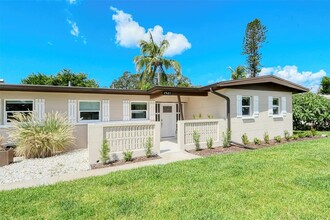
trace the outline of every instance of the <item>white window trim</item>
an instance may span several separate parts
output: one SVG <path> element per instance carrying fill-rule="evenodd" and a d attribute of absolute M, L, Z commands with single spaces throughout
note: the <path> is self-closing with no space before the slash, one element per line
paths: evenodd
<path fill-rule="evenodd" d="M 254 117 L 252 113 L 252 104 L 253 98 L 250 96 L 242 96 L 242 109 L 241 107 L 242 117 L 244 119 L 253 119 Z M 249 107 L 250 109 L 249 113 L 251 114 L 247 115 L 243 115 L 243 107 Z M 243 105 L 243 99 L 245 98 L 250 98 L 250 104 L 249 106 Z"/>
<path fill-rule="evenodd" d="M 272 97 L 272 102 L 273 100 L 272 104 L 273 118 L 279 118 L 283 117 L 281 111 L 281 98 L 279 97 Z M 274 103 L 274 99 L 278 99 L 278 105 L 275 106 L 273 103 Z M 274 111 L 274 107 L 278 107 L 278 114 L 275 114 Z"/>
<path fill-rule="evenodd" d="M 149 102 L 147 101 L 130 101 L 130 107 L 129 105 L 130 111 L 130 120 L 133 121 L 142 121 L 149 120 L 149 112 L 148 114 L 149 108 L 148 106 Z M 135 110 L 132 110 L 132 104 L 135 103 L 145 103 L 147 108 L 148 109 L 142 111 L 146 111 L 146 118 L 132 118 L 132 112 Z M 142 110 L 137 110 L 140 111 Z"/>
<path fill-rule="evenodd" d="M 8 122 L 7 121 L 7 112 L 13 112 L 11 111 L 6 111 L 6 102 L 9 101 L 32 101 L 32 109 L 33 107 L 32 111 L 19 111 L 22 112 L 30 112 L 34 113 L 35 109 L 35 100 L 33 99 L 4 99 L 3 109 L 4 111 L 3 110 L 4 118 L 4 125 L 9 125 L 12 123 Z M 14 112 L 16 112 L 15 110 Z"/>
<path fill-rule="evenodd" d="M 78 119 L 78 123 L 83 123 L 100 122 L 101 120 L 102 114 L 101 110 L 102 108 L 101 101 L 99 100 L 78 100 L 78 116 L 77 114 Z M 99 111 L 94 110 L 94 111 L 93 110 L 89 111 L 80 111 L 80 102 L 96 102 L 100 103 L 100 107 Z M 99 119 L 97 120 L 81 120 L 80 115 L 81 112 L 94 112 L 99 112 Z"/>

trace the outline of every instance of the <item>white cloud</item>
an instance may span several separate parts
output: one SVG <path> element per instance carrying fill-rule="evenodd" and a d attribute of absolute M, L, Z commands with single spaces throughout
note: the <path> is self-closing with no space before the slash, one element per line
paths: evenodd
<path fill-rule="evenodd" d="M 77 0 L 67 0 L 69 4 L 76 4 L 77 2 Z"/>
<path fill-rule="evenodd" d="M 261 76 L 264 75 L 268 75 L 272 74 L 274 75 L 290 81 L 304 86 L 310 89 L 315 93 L 318 89 L 323 76 L 327 76 L 325 71 L 321 69 L 320 71 L 314 73 L 311 71 L 304 71 L 300 72 L 298 71 L 298 67 L 294 65 L 291 66 L 287 65 L 282 68 L 281 66 L 266 68 L 262 68 L 262 69 L 259 75 Z"/>
<path fill-rule="evenodd" d="M 83 36 L 81 36 L 81 37 L 83 44 L 87 44 L 87 39 Z"/>
<path fill-rule="evenodd" d="M 149 40 L 149 31 L 153 37 L 155 42 L 158 43 L 164 39 L 168 40 L 170 45 L 168 49 L 164 53 L 165 56 L 172 56 L 177 55 L 182 53 L 186 50 L 191 48 L 191 45 L 187 39 L 183 34 L 179 34 L 171 32 L 164 33 L 163 28 L 159 25 L 157 25 L 152 28 L 149 28 L 146 32 L 146 29 L 133 20 L 132 15 L 124 12 L 113 7 L 109 8 L 116 13 L 111 17 L 116 23 L 116 43 L 123 47 L 130 48 L 134 48 L 139 47 L 139 42 L 142 40 Z"/>
<path fill-rule="evenodd" d="M 224 81 L 228 80 L 226 79 L 222 76 L 221 76 L 219 77 L 218 78 L 214 80 L 212 79 L 207 82 L 207 84 L 212 84 Z M 220 75 L 218 74 L 209 74 L 212 75 Z"/>
<path fill-rule="evenodd" d="M 68 24 L 70 24 L 72 29 L 70 31 L 71 35 L 76 36 L 74 37 L 79 37 L 79 29 L 76 23 L 77 22 L 70 21 L 72 20 L 67 19 Z"/>

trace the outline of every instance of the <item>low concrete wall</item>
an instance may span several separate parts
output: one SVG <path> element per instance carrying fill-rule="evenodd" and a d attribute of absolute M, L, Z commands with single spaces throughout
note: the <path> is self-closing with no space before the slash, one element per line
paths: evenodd
<path fill-rule="evenodd" d="M 178 137 L 177 135 L 178 144 L 182 150 L 188 150 L 195 149 L 195 145 L 193 141 L 193 134 L 196 130 L 200 135 L 200 148 L 205 148 L 207 147 L 206 143 L 207 139 L 212 138 L 213 140 L 213 146 L 222 146 L 222 132 L 225 132 L 227 128 L 226 121 L 225 119 L 203 119 L 199 120 L 190 120 L 178 121 Z"/>
<path fill-rule="evenodd" d="M 151 137 L 153 142 L 153 146 L 152 151 L 155 155 L 160 153 L 160 122 L 143 121 L 139 122 L 137 121 L 135 122 L 114 122 L 104 123 L 88 124 L 88 144 L 89 160 L 90 164 L 94 164 L 98 162 L 100 158 L 100 152 L 103 140 L 105 139 L 109 142 L 110 152 L 110 160 L 116 160 L 123 159 L 123 152 L 128 151 L 133 151 L 133 157 L 144 156 L 145 154 L 145 145 L 148 138 Z"/>

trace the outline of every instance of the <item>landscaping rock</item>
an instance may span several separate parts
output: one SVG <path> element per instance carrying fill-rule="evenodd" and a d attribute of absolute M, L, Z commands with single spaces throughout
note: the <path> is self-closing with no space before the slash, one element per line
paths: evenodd
<path fill-rule="evenodd" d="M 90 166 L 88 160 L 88 152 L 87 149 L 77 150 L 61 154 L 51 157 L 47 158 L 35 159 L 25 159 L 21 157 L 14 157 L 14 163 L 0 168 L 0 184 L 16 182 L 27 180 L 44 178 L 69 173 L 76 173 L 74 172 L 89 170 Z"/>

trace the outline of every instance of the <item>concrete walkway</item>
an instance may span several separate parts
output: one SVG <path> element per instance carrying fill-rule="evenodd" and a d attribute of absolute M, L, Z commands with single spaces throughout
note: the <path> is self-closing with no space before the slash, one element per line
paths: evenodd
<path fill-rule="evenodd" d="M 113 167 L 109 167 L 79 172 L 71 174 L 67 174 L 45 178 L 29 180 L 20 182 L 16 182 L 7 184 L 0 184 L 0 190 L 10 190 L 20 188 L 37 187 L 35 186 L 49 185 L 54 184 L 59 182 L 75 180 L 77 179 L 95 176 L 100 176 L 105 175 L 109 173 L 118 171 L 123 170 L 128 170 L 148 166 L 158 165 L 162 165 L 178 161 L 189 160 L 197 158 L 201 158 L 196 155 L 190 154 L 184 151 L 181 151 L 174 140 L 168 139 L 170 140 L 162 140 L 161 145 L 161 151 L 160 155 L 161 159 L 152 160 L 136 163 L 127 164 Z"/>

